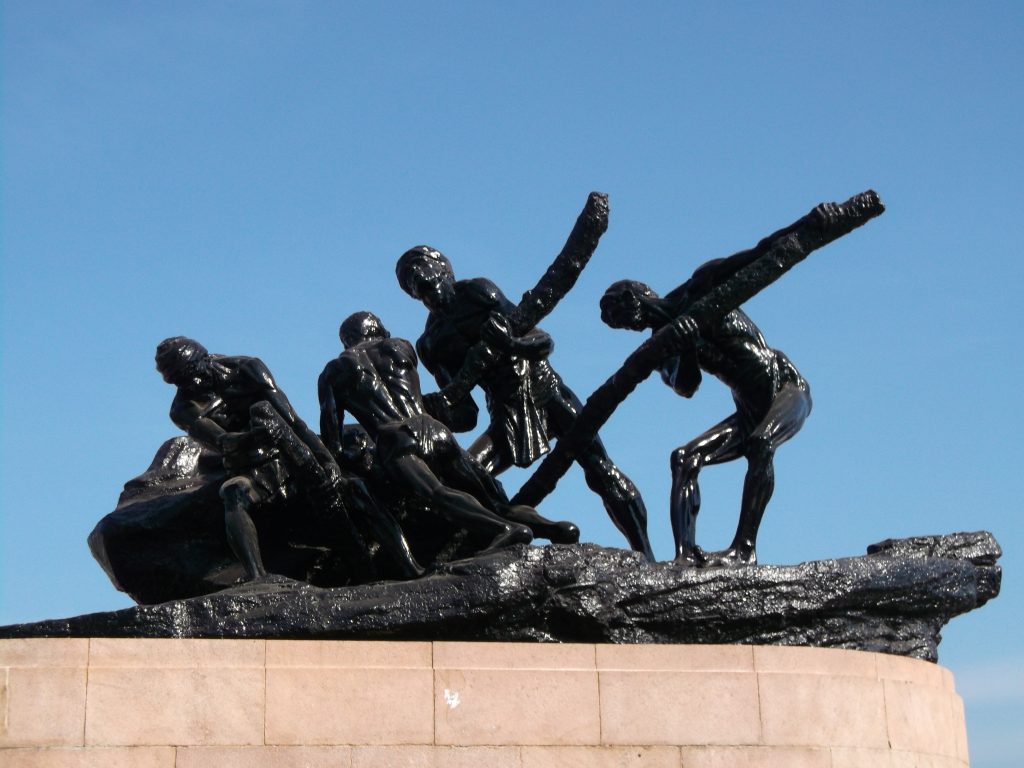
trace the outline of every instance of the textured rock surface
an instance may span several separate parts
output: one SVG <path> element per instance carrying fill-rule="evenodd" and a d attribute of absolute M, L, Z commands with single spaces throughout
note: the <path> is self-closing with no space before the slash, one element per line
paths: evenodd
<path fill-rule="evenodd" d="M 160 603 L 218 592 L 238 582 L 245 573 L 227 543 L 220 486 L 227 479 L 218 454 L 205 450 L 189 437 L 179 436 L 162 444 L 147 471 L 126 483 L 115 510 L 101 519 L 88 538 L 91 551 L 115 587 L 140 603 Z M 330 551 L 331 529 L 314 511 L 295 504 L 281 509 L 259 509 L 255 515 L 259 530 L 263 559 L 269 571 L 322 587 L 337 587 L 351 582 L 348 566 Z M 375 485 L 373 491 L 400 521 L 420 562 L 446 561 L 478 550 L 480 545 L 412 499 L 395 497 L 387 486 Z M 399 574 L 374 544 L 370 556 L 378 573 L 385 578 Z M 356 518 L 365 539 L 373 544 L 369 530 Z"/>
<path fill-rule="evenodd" d="M 0 628 L 0 637 L 78 636 L 323 638 L 638 643 L 744 643 L 851 648 L 936 660 L 941 628 L 953 617 L 978 607 L 999 593 L 999 546 L 990 533 L 979 532 L 886 541 L 874 546 L 866 556 L 782 566 L 693 570 L 667 563 L 647 564 L 636 553 L 592 545 L 517 547 L 448 565 L 420 580 L 323 589 L 284 580 L 236 587 L 219 593 L 156 605 Z"/>

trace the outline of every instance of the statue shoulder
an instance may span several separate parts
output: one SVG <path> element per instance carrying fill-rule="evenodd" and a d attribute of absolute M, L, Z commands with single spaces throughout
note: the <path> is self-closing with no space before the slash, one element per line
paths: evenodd
<path fill-rule="evenodd" d="M 331 382 L 340 376 L 344 370 L 343 356 L 339 356 L 328 361 L 324 367 L 320 376 L 320 380 L 327 383 Z"/>
<path fill-rule="evenodd" d="M 221 358 L 218 362 L 232 367 L 254 383 L 274 389 L 278 389 L 276 383 L 269 369 L 262 360 L 256 357 L 238 356 Z"/>
<path fill-rule="evenodd" d="M 484 308 L 488 311 L 497 310 L 506 313 L 512 309 L 512 305 L 498 286 L 492 281 L 486 278 L 480 277 L 456 282 L 457 301 L 461 304 L 468 304 L 475 307 Z"/>
<path fill-rule="evenodd" d="M 748 315 L 742 309 L 737 308 L 726 315 L 719 324 L 719 331 L 723 334 L 748 339 L 759 346 L 767 348 L 767 343 L 760 329 Z"/>
<path fill-rule="evenodd" d="M 382 348 L 389 354 L 395 356 L 409 358 L 415 366 L 416 360 L 416 352 L 411 342 L 406 339 L 398 337 L 391 337 L 381 342 Z"/>

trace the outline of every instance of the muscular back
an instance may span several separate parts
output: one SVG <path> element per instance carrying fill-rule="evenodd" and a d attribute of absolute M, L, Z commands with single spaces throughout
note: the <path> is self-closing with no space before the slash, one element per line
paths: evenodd
<path fill-rule="evenodd" d="M 769 348 L 761 332 L 744 312 L 737 310 L 728 314 L 713 332 L 703 337 L 697 346 L 697 356 L 701 368 L 722 381 L 734 391 L 752 388 L 770 387 L 777 378 L 777 364 L 773 350 Z"/>

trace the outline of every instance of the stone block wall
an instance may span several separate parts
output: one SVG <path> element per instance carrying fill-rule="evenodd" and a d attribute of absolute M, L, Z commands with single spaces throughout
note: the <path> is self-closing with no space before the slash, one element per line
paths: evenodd
<path fill-rule="evenodd" d="M 127 640 L 95 638 L 0 640 L 0 766 L 7 768 L 428 768 L 436 766 L 514 768 L 585 767 L 590 768 L 963 768 L 969 764 L 963 710 L 949 670 L 923 661 L 863 652 L 794 647 L 662 645 L 632 646 L 483 643 L 235 640 Z"/>

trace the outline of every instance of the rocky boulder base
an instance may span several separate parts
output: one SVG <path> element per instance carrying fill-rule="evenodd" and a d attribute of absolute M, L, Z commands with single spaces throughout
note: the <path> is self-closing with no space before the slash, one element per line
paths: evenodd
<path fill-rule="evenodd" d="M 999 593 L 1001 570 L 995 562 L 1002 553 L 992 534 L 980 532 L 890 540 L 871 546 L 865 556 L 809 562 L 797 565 L 694 570 L 667 563 L 645 563 L 637 553 L 587 544 L 539 547 L 519 546 L 471 559 L 447 563 L 427 577 L 407 582 L 384 582 L 353 587 L 320 588 L 282 578 L 237 586 L 210 595 L 71 618 L 0 627 L 0 637 L 178 637 L 455 640 L 611 643 L 726 643 L 830 647 L 889 653 L 936 661 L 941 629 L 951 618 L 979 607 Z"/>

